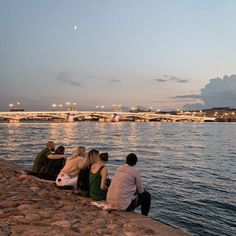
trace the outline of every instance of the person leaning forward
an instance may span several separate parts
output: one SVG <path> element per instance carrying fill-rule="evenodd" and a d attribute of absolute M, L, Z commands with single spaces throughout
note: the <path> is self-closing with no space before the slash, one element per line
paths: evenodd
<path fill-rule="evenodd" d="M 32 172 L 37 175 L 37 174 L 41 173 L 45 166 L 46 166 L 48 158 L 49 159 L 56 159 L 63 158 L 64 156 L 64 154 L 52 154 L 52 153 L 55 149 L 55 143 L 52 141 L 48 141 L 45 148 L 40 151 L 37 155 L 33 165 Z"/>
<path fill-rule="evenodd" d="M 110 187 L 109 187 L 106 200 L 109 205 L 117 209 L 121 210 L 132 211 L 137 207 L 141 205 L 141 213 L 147 216 L 149 212 L 151 203 L 151 195 L 146 191 L 144 191 L 139 170 L 135 166 L 137 162 L 137 156 L 131 152 L 126 158 L 126 164 L 118 168 L 115 174 L 112 179 Z"/>

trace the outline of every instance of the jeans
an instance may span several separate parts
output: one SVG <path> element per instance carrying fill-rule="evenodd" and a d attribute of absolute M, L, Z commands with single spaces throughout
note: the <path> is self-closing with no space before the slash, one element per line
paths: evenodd
<path fill-rule="evenodd" d="M 137 193 L 135 198 L 132 201 L 126 210 L 127 211 L 131 211 L 140 206 L 141 204 L 141 214 L 147 216 L 149 212 L 151 203 L 151 197 L 150 193 L 149 193 L 146 191 L 142 192 L 144 193 Z"/>

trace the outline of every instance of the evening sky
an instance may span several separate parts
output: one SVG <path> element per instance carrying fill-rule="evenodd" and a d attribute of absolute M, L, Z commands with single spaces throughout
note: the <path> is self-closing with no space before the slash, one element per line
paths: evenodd
<path fill-rule="evenodd" d="M 235 51 L 236 33 L 236 0 L 206 0 L 202 1 L 190 0 L 96 0 L 91 1 L 67 0 L 44 0 L 40 1 L 28 0 L 1 0 L 0 21 L 0 110 L 7 110 L 9 103 L 20 101 L 22 107 L 28 110 L 51 109 L 52 103 L 63 104 L 67 101 L 76 102 L 80 109 L 95 109 L 95 105 L 103 105 L 107 108 L 115 104 L 132 107 L 140 105 L 157 109 L 181 109 L 184 104 L 189 103 L 201 102 L 197 96 L 210 79 L 235 74 L 236 55 Z"/>

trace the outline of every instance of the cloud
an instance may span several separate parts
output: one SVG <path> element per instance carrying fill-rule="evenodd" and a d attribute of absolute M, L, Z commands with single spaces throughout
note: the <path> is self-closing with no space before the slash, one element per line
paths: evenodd
<path fill-rule="evenodd" d="M 223 79 L 222 79 L 218 77 L 214 79 L 210 79 L 208 83 L 205 87 L 200 90 L 200 95 L 191 95 L 177 96 L 174 98 L 181 98 L 179 97 L 186 98 L 193 98 L 200 99 L 203 101 L 203 104 L 196 103 L 192 104 L 186 104 L 184 105 L 184 109 L 189 109 L 189 110 L 197 107 L 201 107 L 198 109 L 217 107 L 227 107 L 236 108 L 236 75 L 232 75 L 230 76 L 224 76 Z"/>
<path fill-rule="evenodd" d="M 113 83 L 117 83 L 122 81 L 118 79 L 117 79 L 110 79 L 109 81 Z"/>
<path fill-rule="evenodd" d="M 80 87 L 82 86 L 81 83 L 70 78 L 71 77 L 70 75 L 63 72 L 62 72 L 58 74 L 56 78 L 56 80 L 61 82 L 67 85 Z"/>
<path fill-rule="evenodd" d="M 189 81 L 186 79 L 178 79 L 177 82 L 180 83 L 187 83 Z"/>
<path fill-rule="evenodd" d="M 160 82 L 167 82 L 167 80 L 165 79 L 155 79 L 155 81 Z"/>
<path fill-rule="evenodd" d="M 182 96 L 177 96 L 171 98 L 178 99 L 200 99 L 203 97 L 200 95 L 180 95 Z"/>
<path fill-rule="evenodd" d="M 170 81 L 174 81 L 180 83 L 186 83 L 189 81 L 186 79 L 179 78 L 175 76 L 170 76 L 166 75 L 167 77 L 166 78 Z"/>
<path fill-rule="evenodd" d="M 192 99 L 180 99 L 178 100 L 173 100 L 175 101 L 171 100 L 167 100 L 159 101 L 161 100 L 157 101 L 151 101 L 151 103 L 178 103 L 183 102 L 181 103 L 186 102 L 192 102 L 196 100 Z"/>
<path fill-rule="evenodd" d="M 173 101 L 167 100 L 162 101 L 160 100 L 153 100 L 155 101 L 150 101 L 150 103 L 171 103 Z M 176 102 L 175 100 L 174 102 Z"/>
<path fill-rule="evenodd" d="M 155 79 L 155 82 L 172 82 L 183 83 L 187 83 L 188 81 L 187 79 L 179 78 L 178 77 L 165 74 L 164 75 L 160 77 Z"/>

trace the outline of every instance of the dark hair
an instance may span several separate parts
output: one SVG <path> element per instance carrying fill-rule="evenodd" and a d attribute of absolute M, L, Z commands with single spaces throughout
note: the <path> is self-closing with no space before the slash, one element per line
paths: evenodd
<path fill-rule="evenodd" d="M 55 154 L 64 154 L 65 150 L 65 147 L 63 146 L 58 146 L 55 151 Z"/>
<path fill-rule="evenodd" d="M 107 162 L 108 160 L 108 153 L 107 152 L 105 153 L 101 153 L 99 156 L 102 161 Z"/>
<path fill-rule="evenodd" d="M 137 156 L 133 153 L 131 153 L 127 155 L 126 159 L 126 163 L 130 166 L 132 166 L 136 165 L 137 161 Z"/>
<path fill-rule="evenodd" d="M 48 141 L 46 145 L 46 146 L 50 151 L 54 151 L 55 149 L 55 143 L 52 141 Z"/>

